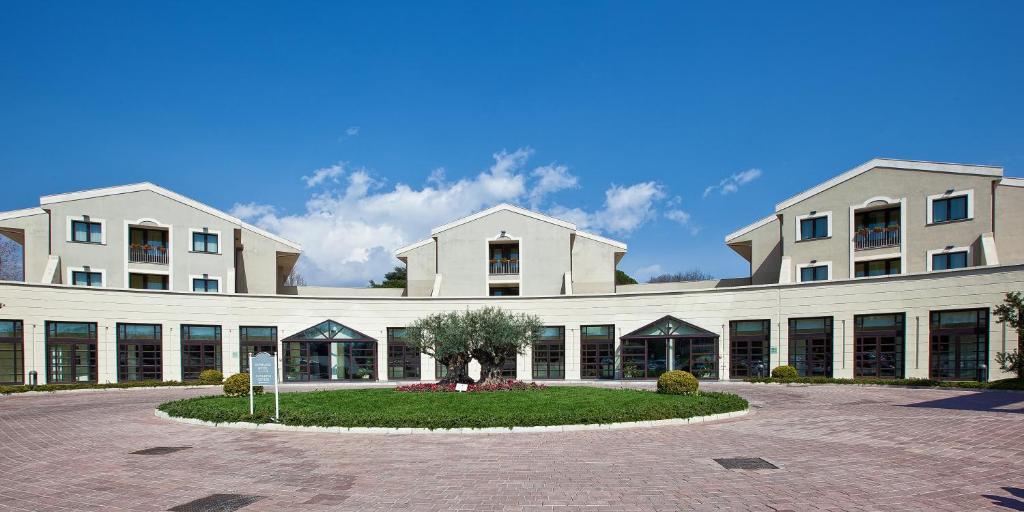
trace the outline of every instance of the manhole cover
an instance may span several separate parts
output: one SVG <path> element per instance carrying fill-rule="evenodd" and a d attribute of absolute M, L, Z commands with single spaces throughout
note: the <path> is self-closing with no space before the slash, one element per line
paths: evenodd
<path fill-rule="evenodd" d="M 723 467 L 727 469 L 750 469 L 754 470 L 763 469 L 778 469 L 778 467 L 771 463 L 761 458 L 725 458 L 713 459 Z"/>
<path fill-rule="evenodd" d="M 233 512 L 258 501 L 264 498 L 263 496 L 234 494 L 214 494 L 209 496 L 202 498 L 167 509 L 171 512 Z"/>
<path fill-rule="evenodd" d="M 130 452 L 130 454 L 137 455 L 163 455 L 192 448 L 188 446 L 170 447 L 162 446 L 160 447 L 156 447 Z"/>

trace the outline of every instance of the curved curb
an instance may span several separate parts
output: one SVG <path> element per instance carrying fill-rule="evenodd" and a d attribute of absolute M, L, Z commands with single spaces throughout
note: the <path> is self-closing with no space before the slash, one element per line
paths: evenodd
<path fill-rule="evenodd" d="M 270 423 L 262 424 L 246 422 L 217 423 L 198 419 L 174 417 L 160 410 L 154 410 L 156 417 L 186 424 L 225 428 L 244 429 L 260 431 L 349 434 L 407 435 L 416 434 L 502 434 L 567 432 L 613 430 L 687 425 L 705 423 L 745 416 L 750 413 L 750 408 L 739 411 L 686 418 L 678 418 L 659 420 L 602 424 L 586 424 L 543 426 L 436 429 L 418 428 L 352 427 L 336 427 L 294 426 Z"/>

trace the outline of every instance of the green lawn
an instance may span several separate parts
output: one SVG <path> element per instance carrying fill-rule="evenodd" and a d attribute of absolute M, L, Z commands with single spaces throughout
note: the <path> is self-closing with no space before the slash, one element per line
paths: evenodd
<path fill-rule="evenodd" d="M 609 423 L 683 418 L 743 410 L 747 408 L 747 401 L 736 395 L 721 393 L 702 393 L 690 396 L 664 395 L 639 390 L 557 386 L 541 390 L 479 393 L 419 393 L 397 392 L 392 389 L 366 389 L 285 393 L 281 395 L 281 422 L 287 425 L 361 427 L 471 428 Z M 248 397 L 204 397 L 163 403 L 159 409 L 173 416 L 193 418 L 216 422 L 268 422 L 273 412 L 273 394 L 257 396 L 255 417 L 248 414 Z"/>

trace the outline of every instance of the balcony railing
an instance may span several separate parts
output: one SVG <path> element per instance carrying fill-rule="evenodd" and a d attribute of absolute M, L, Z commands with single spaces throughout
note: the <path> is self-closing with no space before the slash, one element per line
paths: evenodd
<path fill-rule="evenodd" d="M 519 259 L 491 259 L 489 262 L 489 271 L 490 275 L 515 275 L 519 274 Z"/>
<path fill-rule="evenodd" d="M 168 264 L 168 252 L 166 248 L 161 246 L 137 245 L 132 245 L 129 249 L 129 261 L 135 263 L 148 263 L 166 265 Z"/>
<path fill-rule="evenodd" d="M 888 247 L 899 246 L 901 237 L 899 226 L 891 226 L 884 228 L 864 228 L 856 230 L 854 239 L 855 245 L 855 250 L 864 250 Z"/>

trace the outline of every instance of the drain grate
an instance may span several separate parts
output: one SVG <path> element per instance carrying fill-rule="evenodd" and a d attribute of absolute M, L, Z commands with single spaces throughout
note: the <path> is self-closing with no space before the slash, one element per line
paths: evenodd
<path fill-rule="evenodd" d="M 214 494 L 168 509 L 171 512 L 233 512 L 258 501 L 264 498 L 264 496 L 233 494 Z"/>
<path fill-rule="evenodd" d="M 724 468 L 729 469 L 748 469 L 752 470 L 767 469 L 779 469 L 777 466 L 761 458 L 753 458 L 740 457 L 736 458 L 725 458 L 713 459 Z"/>
<path fill-rule="evenodd" d="M 179 446 L 175 447 L 163 446 L 159 446 L 136 451 L 129 453 L 135 455 L 163 455 L 192 448 L 190 446 Z"/>

